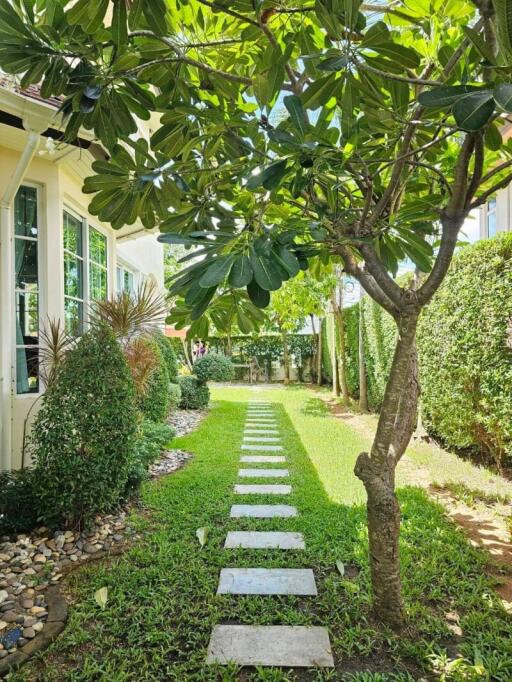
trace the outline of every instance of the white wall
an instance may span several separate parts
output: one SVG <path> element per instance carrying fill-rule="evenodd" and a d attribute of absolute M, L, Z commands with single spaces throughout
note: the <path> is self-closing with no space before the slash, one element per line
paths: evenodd
<path fill-rule="evenodd" d="M 119 261 L 123 263 L 133 270 L 137 270 L 147 277 L 153 276 L 158 287 L 163 290 L 164 284 L 164 274 L 163 245 L 157 241 L 157 234 L 153 233 L 138 233 L 136 238 L 130 240 L 121 238 L 117 240 L 117 254 Z"/>

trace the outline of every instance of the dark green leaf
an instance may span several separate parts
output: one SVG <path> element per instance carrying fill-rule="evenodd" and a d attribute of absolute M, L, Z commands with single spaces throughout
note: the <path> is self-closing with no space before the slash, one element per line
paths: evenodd
<path fill-rule="evenodd" d="M 508 112 L 512 112 L 512 84 L 506 83 L 499 83 L 494 89 L 493 94 L 494 98 L 497 103 L 504 111 Z"/>
<path fill-rule="evenodd" d="M 457 85 L 455 86 L 444 86 L 436 87 L 428 91 L 424 91 L 418 96 L 418 100 L 423 106 L 430 107 L 445 107 L 450 106 L 463 96 L 472 93 L 480 91 L 482 89 L 475 86 L 461 85 Z"/>
<path fill-rule="evenodd" d="M 465 96 L 457 100 L 453 107 L 453 114 L 458 125 L 462 129 L 469 132 L 480 130 L 488 121 L 494 112 L 495 106 L 494 98 L 486 91 L 474 93 Z"/>
<path fill-rule="evenodd" d="M 260 287 L 254 278 L 247 286 L 247 291 L 251 301 L 257 307 L 261 309 L 265 308 L 269 305 L 270 301 L 270 292 Z"/>
<path fill-rule="evenodd" d="M 276 290 L 282 285 L 282 279 L 276 267 L 270 258 L 259 253 L 253 248 L 250 249 L 250 260 L 254 273 L 254 277 L 258 285 L 267 291 Z"/>
<path fill-rule="evenodd" d="M 306 115 L 301 101 L 299 97 L 295 95 L 289 95 L 284 97 L 283 101 L 286 108 L 290 115 L 291 120 L 294 126 L 301 136 L 304 136 L 306 129 Z"/>
<path fill-rule="evenodd" d="M 273 190 L 279 185 L 286 172 L 287 160 L 283 159 L 274 162 L 265 168 L 259 173 L 253 176 L 247 181 L 247 189 L 255 189 L 261 186 L 268 190 Z"/>
<path fill-rule="evenodd" d="M 199 282 L 200 287 L 205 288 L 216 286 L 222 283 L 228 274 L 233 263 L 233 255 L 228 255 L 226 256 L 222 256 L 216 259 L 208 268 L 202 276 Z"/>
<path fill-rule="evenodd" d="M 229 284 L 235 288 L 241 288 L 246 286 L 253 279 L 253 269 L 248 255 L 242 254 L 235 259 L 229 275 Z"/>
<path fill-rule="evenodd" d="M 486 128 L 484 138 L 486 147 L 493 151 L 498 151 L 502 145 L 502 141 L 503 142 L 501 133 L 495 123 L 492 123 Z"/>

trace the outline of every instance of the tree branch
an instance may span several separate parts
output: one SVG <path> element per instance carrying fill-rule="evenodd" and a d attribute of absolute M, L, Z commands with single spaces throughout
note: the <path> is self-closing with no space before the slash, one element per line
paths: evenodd
<path fill-rule="evenodd" d="M 499 182 L 494 185 L 488 190 L 474 201 L 469 207 L 469 211 L 479 207 L 487 202 L 488 198 L 492 196 L 502 189 L 508 186 L 512 181 L 512 173 L 506 176 Z"/>
<path fill-rule="evenodd" d="M 386 79 L 389 79 L 414 85 L 439 86 L 443 84 L 443 82 L 426 79 L 420 77 L 416 78 L 408 77 L 383 71 L 366 63 L 367 62 L 356 61 L 357 67 L 361 69 L 375 74 Z"/>
<path fill-rule="evenodd" d="M 380 260 L 373 246 L 368 244 L 362 244 L 358 247 L 365 260 L 366 268 L 370 273 L 385 294 L 393 303 L 397 308 L 401 308 L 403 290 L 394 280 L 389 274 Z"/>
<path fill-rule="evenodd" d="M 255 26 L 260 27 L 258 22 L 237 12 L 222 4 L 219 4 L 213 1 L 205 0 L 198 0 L 199 3 L 218 11 L 220 11 L 246 23 L 248 23 Z"/>
<path fill-rule="evenodd" d="M 471 202 L 479 186 L 480 186 L 484 162 L 484 147 L 482 134 L 480 132 L 475 139 L 475 145 L 474 150 L 475 154 L 474 167 L 472 178 L 466 193 L 465 202 L 465 206 L 468 206 Z"/>

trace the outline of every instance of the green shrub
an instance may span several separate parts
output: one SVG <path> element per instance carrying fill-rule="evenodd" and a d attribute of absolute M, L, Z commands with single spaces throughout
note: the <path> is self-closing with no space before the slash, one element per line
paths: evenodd
<path fill-rule="evenodd" d="M 155 334 L 155 339 L 158 344 L 163 356 L 168 372 L 169 381 L 173 383 L 176 382 L 178 375 L 178 367 L 176 354 L 170 339 L 162 332 L 160 331 Z"/>
<path fill-rule="evenodd" d="M 150 343 L 156 359 L 156 366 L 151 375 L 148 381 L 143 395 L 138 402 L 138 406 L 144 417 L 155 422 L 162 422 L 166 421 L 170 408 L 169 376 L 166 363 L 158 342 L 152 339 Z"/>
<path fill-rule="evenodd" d="M 146 420 L 141 423 L 132 455 L 129 465 L 128 474 L 128 478 L 126 486 L 126 495 L 129 496 L 139 489 L 140 485 L 147 477 L 149 467 L 155 462 L 171 441 L 175 434 L 175 430 L 167 424 L 158 424 L 150 420 Z"/>
<path fill-rule="evenodd" d="M 418 339 L 422 393 L 422 415 L 425 426 L 449 445 L 459 448 L 473 447 L 491 456 L 499 466 L 504 458 L 512 458 L 512 360 L 511 337 L 512 303 L 512 234 L 507 234 L 463 248 L 456 257 L 441 288 L 423 314 L 419 324 Z"/>
<path fill-rule="evenodd" d="M 15 533 L 29 532 L 37 523 L 37 512 L 38 506 L 37 487 L 33 469 L 24 469 L 16 471 L 0 473 L 0 535 Z"/>
<path fill-rule="evenodd" d="M 232 361 L 227 356 L 218 353 L 211 352 L 195 362 L 193 368 L 193 372 L 201 382 L 214 381 L 229 381 L 233 379 L 234 375 L 234 369 Z"/>
<path fill-rule="evenodd" d="M 210 394 L 208 387 L 195 376 L 183 376 L 179 378 L 179 384 L 181 388 L 181 398 L 180 407 L 184 409 L 200 409 L 205 407 L 209 404 Z"/>
<path fill-rule="evenodd" d="M 40 409 L 34 421 L 30 444 L 37 486 L 39 521 L 50 527 L 81 527 L 93 518 L 95 514 L 113 508 L 118 502 L 124 491 L 133 450 L 137 425 L 134 386 L 124 355 L 110 328 L 101 325 L 82 336 L 76 346 L 68 353 L 56 378 L 46 392 Z"/>
<path fill-rule="evenodd" d="M 171 410 L 175 410 L 179 405 L 181 401 L 181 386 L 177 383 L 170 383 L 169 388 L 170 406 Z"/>

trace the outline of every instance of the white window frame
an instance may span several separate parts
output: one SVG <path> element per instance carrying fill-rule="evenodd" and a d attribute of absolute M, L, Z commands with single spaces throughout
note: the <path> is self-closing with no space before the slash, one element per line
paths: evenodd
<path fill-rule="evenodd" d="M 493 196 L 487 201 L 485 205 L 485 223 L 484 221 L 485 237 L 490 238 L 494 237 L 498 233 L 497 210 L 497 196 Z M 496 225 L 496 229 L 494 234 L 490 236 L 489 227 L 489 216 L 494 215 Z M 489 209 L 489 204 L 494 201 L 494 207 L 491 209 Z"/>
<path fill-rule="evenodd" d="M 44 295 L 43 276 L 43 260 L 42 255 L 46 248 L 46 234 L 43 216 L 43 189 L 41 185 L 33 182 L 23 180 L 18 188 L 18 192 L 23 186 L 36 190 L 37 231 L 37 238 L 19 236 L 15 235 L 15 198 L 12 204 L 11 217 L 11 226 L 12 242 L 11 246 L 12 262 L 11 290 L 13 294 L 13 317 L 12 322 L 11 365 L 13 369 L 11 376 L 11 393 L 18 399 L 25 399 L 34 400 L 45 391 L 40 373 L 40 356 L 38 360 L 38 391 L 23 393 L 17 393 L 17 350 L 23 348 L 35 348 L 39 350 L 41 346 L 40 342 L 43 316 L 42 312 L 46 303 Z M 16 332 L 17 316 L 17 297 L 15 257 L 16 239 L 23 239 L 29 241 L 35 241 L 37 245 L 37 272 L 38 282 L 37 286 L 38 306 L 38 345 L 17 344 Z"/>
<path fill-rule="evenodd" d="M 137 289 L 140 274 L 137 270 L 132 267 L 128 265 L 122 260 L 118 258 L 116 266 L 116 293 L 120 293 L 125 291 L 124 284 L 124 279 L 125 273 L 129 273 L 133 279 L 133 288 L 131 293 L 134 293 Z M 120 273 L 120 277 L 118 279 L 118 273 Z M 118 285 L 121 283 L 121 286 Z"/>

